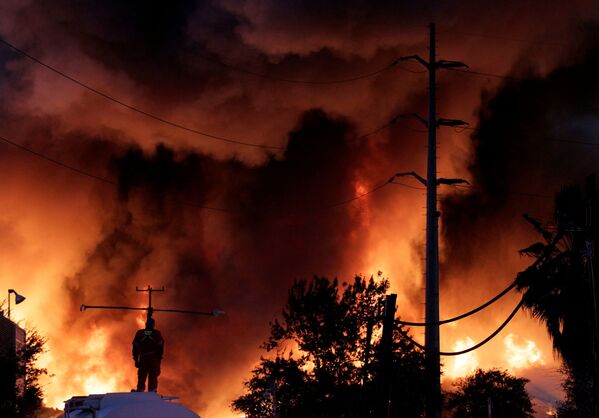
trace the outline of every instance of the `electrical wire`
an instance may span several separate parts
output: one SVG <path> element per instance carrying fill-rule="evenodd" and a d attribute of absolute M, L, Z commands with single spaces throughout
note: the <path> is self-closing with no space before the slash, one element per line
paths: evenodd
<path fill-rule="evenodd" d="M 375 130 L 361 136 L 359 137 L 363 139 L 376 134 L 384 130 L 389 128 L 394 125 L 398 125 L 406 128 L 409 130 L 420 133 L 427 133 L 429 130 L 423 129 L 414 128 L 405 123 L 403 123 L 399 117 L 394 117 L 389 123 L 385 124 Z"/>
<path fill-rule="evenodd" d="M 31 154 L 39 158 L 76 173 L 83 176 L 108 184 L 114 187 L 118 186 L 117 182 L 108 178 L 100 176 L 66 163 L 17 143 L 2 136 L 0 136 L 0 141 L 1 141 L 14 147 Z M 232 211 L 222 208 L 204 205 L 188 202 L 181 202 L 183 205 L 193 207 L 214 211 L 231 213 Z"/>
<path fill-rule="evenodd" d="M 366 139 L 371 136 L 373 136 L 389 128 L 392 124 L 393 123 L 388 123 L 384 125 L 383 125 L 376 129 L 360 136 L 359 135 L 359 139 Z"/>
<path fill-rule="evenodd" d="M 510 291 L 517 285 L 515 281 L 511 284 L 501 292 L 480 306 L 465 313 L 451 318 L 434 322 L 414 322 L 399 320 L 395 320 L 395 322 L 402 325 L 411 326 L 436 326 L 445 324 L 457 321 L 470 316 L 477 313 L 486 308 L 495 302 L 500 299 Z"/>
<path fill-rule="evenodd" d="M 345 78 L 325 80 L 319 80 L 297 79 L 277 76 L 262 72 L 260 72 L 231 64 L 215 58 L 199 55 L 194 55 L 203 60 L 223 67 L 233 71 L 257 77 L 275 81 L 294 84 L 317 85 L 328 85 L 343 84 L 371 78 L 391 69 L 395 67 L 404 71 L 412 73 L 421 73 L 421 71 L 416 71 L 400 66 L 397 61 L 395 61 L 386 66 L 370 72 Z"/>
<path fill-rule="evenodd" d="M 391 181 L 387 181 L 379 184 L 373 188 L 351 198 L 341 201 L 334 203 L 328 204 L 317 208 L 307 209 L 307 211 L 321 211 L 331 209 L 340 206 L 348 204 L 355 201 L 363 198 L 380 190 L 392 182 Z"/>
<path fill-rule="evenodd" d="M 99 176 L 84 170 L 78 168 L 53 158 L 22 145 L 8 139 L 0 135 L 0 140 L 8 144 L 21 150 L 29 153 L 37 157 L 77 173 L 78 174 L 115 186 L 117 185 L 117 182 L 107 178 Z"/>
<path fill-rule="evenodd" d="M 467 349 L 456 352 L 440 352 L 439 355 L 450 356 L 455 356 L 467 353 L 481 347 L 495 337 L 513 318 L 518 311 L 524 304 L 524 298 L 523 296 L 516 307 L 504 322 L 491 334 L 481 342 Z M 537 268 L 547 257 L 551 255 L 554 249 L 561 238 L 561 234 L 556 234 L 552 241 L 544 250 L 542 255 L 538 258 L 535 261 L 528 269 L 532 269 Z M 406 332 L 401 329 L 398 329 L 402 336 L 412 342 L 416 346 L 421 349 L 426 350 L 426 347 L 411 338 Z M 514 283 L 509 287 L 514 287 L 516 284 L 516 280 Z M 428 323 L 431 325 L 436 325 L 436 323 Z M 395 322 L 401 324 L 400 320 Z"/>
<path fill-rule="evenodd" d="M 98 175 L 66 163 L 13 141 L 3 136 L 0 136 L 0 141 L 10 145 L 20 150 L 31 154 L 39 158 L 56 165 L 69 170 L 75 173 L 110 185 L 114 187 L 118 186 L 117 181 L 104 177 Z M 382 184 L 381 183 L 371 189 L 351 198 L 337 202 L 332 203 L 316 208 L 309 208 L 305 211 L 320 211 L 329 209 L 344 205 L 365 197 L 380 190 L 392 182 L 393 177 Z M 236 213 L 237 211 L 225 208 L 206 205 L 189 202 L 180 202 L 182 205 L 196 208 L 225 213 Z M 297 214 L 303 214 L 303 212 Z"/>
<path fill-rule="evenodd" d="M 503 36 L 499 35 L 479 33 L 456 31 L 449 29 L 443 29 L 438 31 L 438 33 L 447 33 L 471 37 L 477 37 L 493 39 L 518 43 L 524 43 L 534 45 L 562 46 L 567 46 L 568 44 L 564 42 L 554 41 L 537 41 L 529 39 L 508 37 Z"/>
<path fill-rule="evenodd" d="M 110 94 L 91 86 L 45 62 L 16 46 L 4 39 L 0 37 L 0 43 L 6 46 L 56 74 L 101 97 L 129 110 L 167 125 L 210 139 L 232 144 L 271 150 L 283 150 L 285 147 L 266 145 L 214 134 L 196 129 L 165 118 L 125 102 L 117 98 Z M 231 69 L 254 75 L 286 82 L 309 84 L 336 84 L 350 82 L 375 76 L 383 72 L 395 67 L 408 72 L 416 73 L 427 72 L 425 71 L 414 71 L 400 66 L 397 60 L 387 66 L 372 72 L 349 78 L 334 80 L 300 80 L 272 77 L 264 74 L 242 69 L 216 60 L 210 60 Z M 388 124 L 364 136 L 370 136 L 388 127 L 391 124 Z"/>
<path fill-rule="evenodd" d="M 427 70 L 415 70 L 409 69 L 400 65 L 396 64 L 395 66 L 401 70 L 407 72 L 415 74 L 421 74 L 426 73 L 429 71 Z"/>
<path fill-rule="evenodd" d="M 161 116 L 154 114 L 122 101 L 113 96 L 87 84 L 64 72 L 50 65 L 31 55 L 27 52 L 15 46 L 4 39 L 0 37 L 0 43 L 8 47 L 47 69 L 91 92 L 103 98 L 119 105 L 127 109 L 167 125 L 195 134 L 211 139 L 231 144 L 239 145 L 264 149 L 281 150 L 285 148 L 278 146 L 265 145 L 253 142 L 249 142 L 238 139 L 217 135 L 192 128 L 177 122 L 172 121 Z"/>
<path fill-rule="evenodd" d="M 454 352 L 448 352 L 440 351 L 438 355 L 445 356 L 456 356 L 465 354 L 475 350 L 481 347 L 490 341 L 504 329 L 522 307 L 525 301 L 522 298 L 515 308 L 510 314 L 507 318 L 496 330 L 483 340 L 477 344 L 473 346 L 463 350 Z M 400 334 L 409 341 L 417 347 L 423 350 L 427 350 L 425 346 L 419 343 L 412 338 L 404 331 L 400 330 Z"/>
<path fill-rule="evenodd" d="M 494 73 L 483 72 L 472 70 L 462 70 L 455 68 L 448 67 L 444 67 L 445 71 L 446 70 L 452 71 L 456 73 L 469 74 L 487 77 L 492 77 L 502 79 L 506 79 L 510 80 L 515 79 L 515 77 L 511 76 L 502 75 Z"/>
<path fill-rule="evenodd" d="M 393 181 L 390 183 L 393 184 L 408 188 L 416 190 L 426 190 L 426 187 L 423 187 L 413 186 L 405 183 Z"/>
<path fill-rule="evenodd" d="M 522 196 L 527 197 L 531 197 L 547 199 L 553 199 L 554 197 L 555 196 L 535 193 L 523 192 L 519 192 L 515 191 L 517 192 L 502 192 L 506 195 Z M 450 185 L 456 189 L 461 189 L 465 190 L 470 189 L 474 189 L 474 187 L 470 185 Z"/>

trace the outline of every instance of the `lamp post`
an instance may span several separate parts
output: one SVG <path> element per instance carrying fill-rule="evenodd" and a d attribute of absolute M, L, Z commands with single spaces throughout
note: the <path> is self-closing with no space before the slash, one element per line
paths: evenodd
<path fill-rule="evenodd" d="M 11 311 L 11 306 L 10 302 L 11 300 L 11 296 L 10 298 L 11 293 L 15 295 L 15 304 L 19 304 L 23 302 L 26 298 L 22 295 L 18 294 L 14 289 L 8 289 L 8 318 L 10 321 Z"/>

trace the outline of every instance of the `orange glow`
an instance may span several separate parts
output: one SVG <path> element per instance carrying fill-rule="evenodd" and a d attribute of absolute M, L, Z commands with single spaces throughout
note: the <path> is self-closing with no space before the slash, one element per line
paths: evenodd
<path fill-rule="evenodd" d="M 460 356 L 453 357 L 452 359 L 444 369 L 446 374 L 451 378 L 463 377 L 475 371 L 479 367 L 479 363 L 476 352 L 474 351 Z M 464 339 L 457 340 L 453 346 L 453 351 L 460 351 L 468 348 L 474 345 L 475 343 L 473 339 L 469 337 L 465 337 Z"/>
<path fill-rule="evenodd" d="M 147 315 L 142 314 L 138 314 L 135 319 L 136 321 L 137 327 L 140 329 L 145 328 L 146 316 Z"/>
<path fill-rule="evenodd" d="M 120 384 L 123 378 L 123 369 L 115 366 L 110 363 L 111 354 L 108 348 L 108 337 L 106 331 L 101 328 L 94 328 L 88 334 L 86 340 L 82 340 L 78 349 L 78 358 L 73 358 L 72 362 L 79 362 L 75 364 L 67 364 L 71 367 L 62 367 L 50 353 L 46 354 L 47 358 L 41 358 L 42 365 L 47 364 L 53 374 L 46 386 L 46 404 L 56 408 L 62 408 L 63 401 L 77 394 L 95 394 L 125 390 Z M 60 361 L 68 361 L 66 358 Z"/>
<path fill-rule="evenodd" d="M 533 366 L 534 365 L 544 365 L 545 363 L 542 357 L 541 349 L 539 349 L 534 341 L 525 339 L 519 339 L 515 334 L 511 333 L 504 338 L 505 349 L 506 348 L 505 354 L 509 367 L 513 369 L 519 369 Z M 518 340 L 522 340 L 522 343 L 518 344 Z"/>
<path fill-rule="evenodd" d="M 285 151 L 242 147 L 205 138 L 152 120 L 108 101 L 9 51 L 5 71 L 15 78 L 4 84 L 3 135 L 75 166 L 120 182 L 115 162 L 125 151 L 141 149 L 150 158 L 157 144 L 163 144 L 175 154 L 173 167 L 189 156 L 201 162 L 202 193 L 186 191 L 174 199 L 164 187 L 164 214 L 144 201 L 145 181 L 125 199 L 112 187 L 12 148 L 1 148 L 0 239 L 0 291 L 13 287 L 28 298 L 13 310 L 14 319 L 48 337 L 47 352 L 39 361 L 51 373 L 43 382 L 47 405 L 58 407 L 71 396 L 132 389 L 136 378 L 130 346 L 134 331 L 145 326 L 144 313 L 78 312 L 80 303 L 144 306 L 145 294 L 136 299 L 134 285 L 167 285 L 167 293 L 158 296 L 156 307 L 212 309 L 206 302 L 223 304 L 228 316 L 215 320 L 157 315 L 157 325 L 167 338 L 160 390 L 179 397 L 203 417 L 231 418 L 230 401 L 243 392 L 243 383 L 263 352 L 258 347 L 269 334 L 268 322 L 281 313 L 287 283 L 315 274 L 347 280 L 358 274 L 388 277 L 402 320 L 424 320 L 425 195 L 420 183 L 408 178 L 328 211 L 310 213 L 307 227 L 301 222 L 289 229 L 278 229 L 278 204 L 295 195 L 296 184 L 273 188 L 268 175 L 287 172 Z M 208 55 L 225 50 L 224 62 L 263 66 L 284 77 L 285 62 L 292 57 L 297 78 L 336 78 L 327 67 L 342 64 L 347 76 L 407 54 L 425 54 L 426 29 L 399 25 L 394 16 L 368 15 L 368 21 L 335 29 L 337 21 L 314 28 L 309 18 L 290 25 L 254 20 L 253 12 L 267 19 L 270 1 L 256 7 L 252 2 L 223 2 L 213 19 L 238 8 L 236 42 L 215 36 L 210 45 L 200 45 L 206 35 L 200 13 L 184 17 L 187 51 L 176 56 L 187 66 L 179 78 L 177 62 L 159 61 L 174 73 L 119 60 L 120 31 L 102 34 L 110 25 L 79 25 L 90 32 L 80 41 L 68 20 L 57 22 L 72 11 L 42 14 L 36 6 L 14 0 L 2 13 L 2 35 L 47 61 L 125 102 L 198 130 L 284 148 L 305 109 L 321 108 L 332 118 L 345 118 L 349 127 L 337 144 L 350 143 L 348 154 L 331 158 L 324 164 L 343 172 L 343 196 L 329 200 L 319 181 L 306 182 L 303 194 L 322 192 L 322 204 L 360 197 L 398 172 L 426 173 L 426 137 L 415 120 L 388 124 L 397 113 L 426 112 L 426 87 L 421 75 L 392 70 L 370 79 L 327 87 L 275 82 L 210 67 L 199 56 L 187 62 L 196 46 L 206 46 Z M 519 217 L 525 211 L 551 206 L 522 195 L 514 208 L 511 200 L 496 221 L 496 231 L 463 230 L 464 238 L 487 246 L 471 245 L 471 253 L 451 259 L 441 230 L 440 315 L 442 320 L 477 306 L 504 288 L 530 261 L 518 256 L 517 250 L 537 237 Z M 523 376 L 536 367 L 558 368 L 545 329 L 521 312 L 497 338 L 472 354 L 442 359 L 447 380 L 463 377 L 478 368 L 501 367 Z M 464 37 L 442 31 L 439 35 L 440 58 L 461 60 L 479 70 L 507 74 L 511 68 L 524 68 L 522 56 L 539 63 L 540 75 L 561 60 L 558 46 L 543 49 L 485 38 Z M 467 120 L 475 128 L 483 96 L 490 96 L 505 80 L 485 77 L 467 78 L 450 71 L 439 72 L 438 114 Z M 441 328 L 441 350 L 462 350 L 482 340 L 503 321 L 520 296 L 514 292 L 477 316 Z M 472 131 L 459 132 L 439 128 L 438 176 L 469 179 L 475 186 Z M 552 11 L 541 26 L 519 17 L 509 24 L 515 38 L 546 39 L 548 28 L 565 35 L 565 14 Z M 473 25 L 472 32 L 497 33 L 501 16 L 537 15 L 536 7 L 522 6 L 525 10 L 472 19 L 469 12 L 438 24 Z M 120 233 L 144 251 L 141 255 L 108 239 Z M 290 153 L 303 173 L 319 173 L 303 156 Z M 252 200 L 254 187 L 267 195 L 266 213 Z M 547 182 L 537 187 L 529 180 L 522 190 L 552 194 Z M 195 207 L 203 205 L 236 209 L 234 214 L 212 212 Z M 441 188 L 440 195 L 467 194 L 474 189 Z M 586 17 L 592 12 L 567 4 L 567 12 Z M 267 32 L 293 26 L 301 27 L 301 34 Z M 410 333 L 422 343 L 423 328 L 412 328 Z M 359 137 L 379 126 L 386 128 L 366 138 Z M 475 217 L 495 217 L 495 207 Z M 470 259 L 472 266 L 461 268 L 459 257 Z M 253 212 L 246 220 L 243 213 L 246 202 Z M 160 72 L 159 84 L 153 83 L 152 73 Z M 180 306 L 176 292 L 191 306 Z M 183 264 L 191 265 L 188 272 L 178 269 Z M 259 171 L 270 163 L 274 171 Z M 441 223 L 445 215 L 440 196 Z M 237 43 L 244 49 L 228 51 Z M 178 84 L 190 78 L 190 86 Z"/>

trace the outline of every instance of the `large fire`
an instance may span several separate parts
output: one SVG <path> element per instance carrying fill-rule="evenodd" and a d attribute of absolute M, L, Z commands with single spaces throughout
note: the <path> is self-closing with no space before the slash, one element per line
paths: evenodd
<path fill-rule="evenodd" d="M 531 340 L 525 339 L 523 344 L 519 344 L 516 342 L 517 336 L 511 333 L 504 338 L 504 342 L 506 349 L 506 356 L 509 367 L 513 369 L 520 369 L 537 365 L 544 365 L 545 363 L 542 353 L 535 342 Z"/>
<path fill-rule="evenodd" d="M 167 292 L 155 298 L 157 307 L 206 310 L 222 306 L 228 316 L 216 320 L 159 314 L 156 323 L 167 339 L 160 390 L 177 396 L 203 416 L 235 418 L 229 406 L 261 354 L 259 344 L 268 336 L 268 323 L 279 314 L 289 286 L 295 278 L 319 275 L 348 279 L 356 274 L 389 276 L 402 320 L 423 320 L 424 193 L 414 184 L 392 184 L 368 193 L 398 171 L 426 172 L 425 136 L 418 125 L 388 123 L 398 114 L 426 113 L 426 81 L 410 67 L 393 69 L 355 83 L 322 84 L 292 83 L 289 79 L 343 78 L 385 67 L 402 55 L 425 54 L 425 26 L 431 16 L 421 10 L 367 6 L 357 11 L 345 9 L 351 2 L 319 2 L 325 10 L 294 9 L 295 2 L 218 2 L 142 12 L 125 1 L 87 10 L 60 0 L 50 7 L 43 2 L 7 0 L 0 11 L 0 35 L 94 88 L 88 90 L 0 45 L 2 85 L 0 134 L 36 151 L 35 155 L 14 147 L 1 148 L 0 289 L 15 288 L 28 299 L 13 310 L 14 319 L 48 337 L 47 352 L 39 363 L 50 372 L 44 383 L 47 404 L 58 407 L 71 396 L 97 392 L 131 390 L 137 377 L 129 348 L 135 331 L 143 325 L 143 314 L 77 310 L 81 303 L 143 306 L 145 298 L 134 291 L 136 285 L 166 286 Z M 518 78 L 543 77 L 561 65 L 565 46 L 538 47 L 521 39 L 544 40 L 553 33 L 577 39 L 565 16 L 591 16 L 590 6 L 567 4 L 544 8 L 471 2 L 472 6 L 443 12 L 438 50 L 443 59 L 457 59 L 500 76 L 439 72 L 439 116 L 462 118 L 474 127 L 485 118 L 498 117 L 488 130 L 439 130 L 439 175 L 470 179 L 473 188 L 441 188 L 441 319 L 475 308 L 505 288 L 531 260 L 518 257 L 517 251 L 538 239 L 520 218 L 524 211 L 549 218 L 552 202 L 548 197 L 566 181 L 576 181 L 596 166 L 590 154 L 544 141 L 567 124 L 551 125 L 556 116 L 542 113 L 546 107 L 576 114 L 578 107 L 544 105 L 560 98 L 532 96 Z M 444 386 L 478 368 L 498 367 L 531 379 L 530 385 L 559 396 L 558 375 L 538 372 L 559 367 L 542 324 L 521 312 L 499 336 L 476 352 L 444 360 Z M 482 340 L 500 325 L 520 298 L 515 291 L 480 314 L 441 329 L 441 350 L 463 350 Z M 245 147 L 192 133 L 196 130 L 253 142 L 258 147 Z M 502 35 L 508 25 L 515 39 L 467 35 L 490 32 Z M 133 106 L 173 122 L 169 125 L 130 110 Z M 588 90 L 567 84 L 555 90 L 561 94 Z M 92 92 L 96 89 L 116 97 L 121 105 Z M 491 102 L 505 88 L 511 100 Z M 235 63 L 257 71 L 235 73 Z M 374 136 L 360 136 L 388 124 Z M 411 331 L 422 342 L 422 328 Z M 511 109 L 522 102 L 526 111 Z M 579 103 L 570 96 L 563 103 Z"/>
<path fill-rule="evenodd" d="M 446 367 L 446 373 L 449 377 L 454 378 L 463 377 L 474 372 L 479 366 L 478 356 L 475 352 L 471 352 L 456 357 L 453 359 L 452 364 Z M 452 347 L 454 351 L 462 351 L 474 345 L 475 343 L 473 339 L 469 337 L 465 337 L 464 339 L 458 339 Z"/>

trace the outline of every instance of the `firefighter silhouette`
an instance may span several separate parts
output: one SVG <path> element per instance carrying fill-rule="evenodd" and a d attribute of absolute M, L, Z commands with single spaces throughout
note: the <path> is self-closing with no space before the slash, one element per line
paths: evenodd
<path fill-rule="evenodd" d="M 146 379 L 148 379 L 148 391 L 157 391 L 158 377 L 160 374 L 160 364 L 163 356 L 164 348 L 164 340 L 159 330 L 155 329 L 155 322 L 153 318 L 148 318 L 145 329 L 138 330 L 134 338 L 132 352 L 136 368 L 138 368 L 138 378 L 137 391 L 144 392 L 146 384 Z"/>

